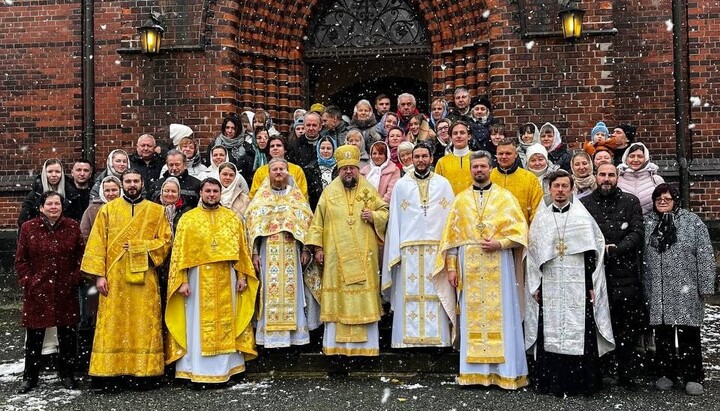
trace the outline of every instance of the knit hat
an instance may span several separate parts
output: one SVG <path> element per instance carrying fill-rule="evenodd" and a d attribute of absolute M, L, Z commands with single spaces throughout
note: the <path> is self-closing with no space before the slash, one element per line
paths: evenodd
<path fill-rule="evenodd" d="M 192 136 L 193 130 L 189 127 L 185 125 L 181 124 L 170 124 L 169 129 L 169 134 L 174 146 L 177 147 L 180 143 L 183 138 Z"/>
<path fill-rule="evenodd" d="M 610 138 L 610 134 L 608 129 L 605 123 L 601 121 L 601 122 L 596 123 L 596 124 L 592 129 L 590 135 L 590 140 L 592 141 L 594 140 L 594 136 L 599 132 L 601 132 L 605 133 L 605 139 L 609 139 Z"/>
<path fill-rule="evenodd" d="M 637 131 L 637 127 L 633 125 L 627 124 L 621 124 L 615 127 L 621 129 L 625 132 L 628 142 L 633 143 L 635 140 L 636 133 Z"/>
<path fill-rule="evenodd" d="M 297 119 L 296 119 L 293 124 L 293 130 L 294 130 L 299 126 L 303 126 L 304 124 L 304 119 L 305 118 L 301 117 Z"/>
<path fill-rule="evenodd" d="M 486 96 L 480 96 L 478 97 L 474 97 L 471 101 L 470 106 L 471 110 L 474 106 L 481 105 L 485 106 L 490 112 L 492 110 L 491 103 L 488 97 Z"/>
<path fill-rule="evenodd" d="M 360 151 L 356 146 L 352 145 L 344 145 L 337 148 L 334 155 L 337 162 L 338 169 L 347 166 L 353 166 L 358 167 L 360 159 Z"/>
<path fill-rule="evenodd" d="M 321 103 L 316 103 L 311 106 L 309 111 L 311 112 L 315 112 L 321 114 L 325 111 L 325 106 Z"/>

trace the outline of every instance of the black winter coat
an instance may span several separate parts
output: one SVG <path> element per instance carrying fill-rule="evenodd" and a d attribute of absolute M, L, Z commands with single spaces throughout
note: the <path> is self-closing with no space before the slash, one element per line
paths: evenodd
<path fill-rule="evenodd" d="M 602 195 L 599 188 L 589 195 L 584 197 L 580 200 L 596 221 L 604 235 L 606 244 L 614 244 L 616 247 L 609 247 L 605 259 L 605 273 L 611 311 L 623 312 L 624 321 L 636 323 L 638 327 L 643 325 L 647 322 L 645 305 L 642 289 L 641 273 L 642 255 L 645 232 L 642 211 L 638 198 L 632 194 L 626 193 L 616 187 L 607 195 Z M 613 321 L 621 319 L 613 318 Z"/>

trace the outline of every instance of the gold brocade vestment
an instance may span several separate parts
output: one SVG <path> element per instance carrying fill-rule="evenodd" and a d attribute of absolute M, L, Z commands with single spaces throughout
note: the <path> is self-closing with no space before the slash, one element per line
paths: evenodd
<path fill-rule="evenodd" d="M 379 247 L 383 240 L 389 215 L 388 206 L 365 178 L 360 177 L 355 188 L 351 190 L 345 189 L 340 178 L 336 178 L 325 189 L 318 203 L 306 244 L 324 248 L 324 262 L 321 291 L 321 321 L 337 323 L 336 342 L 365 342 L 367 338 L 364 327 L 352 327 L 377 322 L 381 316 L 381 309 L 379 283 Z M 373 223 L 367 223 L 360 218 L 364 207 L 372 211 Z"/>
<path fill-rule="evenodd" d="M 182 283 L 188 283 L 188 269 L 198 266 L 199 278 L 199 289 L 190 291 L 199 295 L 200 307 L 201 352 L 203 356 L 242 352 L 246 360 L 254 359 L 257 355 L 251 321 L 254 310 L 258 285 L 246 243 L 244 227 L 233 211 L 223 207 L 208 210 L 200 206 L 184 214 L 177 229 L 171 260 L 168 284 L 168 300 L 165 319 L 169 334 L 166 344 L 166 363 L 172 363 L 187 353 L 187 336 L 185 312 L 185 297 L 177 292 Z M 248 288 L 239 294 L 232 286 L 228 263 L 234 267 L 238 277 L 247 276 Z M 232 306 L 232 293 L 236 293 L 235 311 Z"/>
<path fill-rule="evenodd" d="M 95 334 L 89 372 L 90 376 L 117 376 L 121 375 L 146 376 L 160 375 L 164 372 L 160 300 L 157 277 L 154 268 L 162 263 L 169 251 L 172 234 L 162 206 L 146 201 L 132 205 L 120 197 L 102 206 L 98 213 L 88 240 L 81 268 L 85 273 L 106 278 L 108 283 L 108 296 L 100 296 Z M 130 245 L 128 250 L 123 249 L 126 242 Z"/>
<path fill-rule="evenodd" d="M 464 247 L 464 266 L 458 268 L 458 275 L 463 281 L 458 287 L 458 292 L 462 291 L 465 295 L 466 307 L 468 319 L 467 329 L 459 331 L 466 333 L 468 338 L 467 359 L 468 363 L 505 363 L 503 340 L 503 307 L 501 285 L 500 252 L 485 252 L 480 245 L 480 241 L 486 238 L 498 240 L 503 248 L 508 248 L 514 243 L 526 247 L 528 227 L 517 201 L 511 193 L 501 187 L 494 187 L 484 192 L 482 199 L 471 187 L 457 195 L 444 230 L 435 266 L 435 275 L 444 273 L 447 251 L 454 248 Z M 447 307 L 449 315 L 454 315 L 453 307 Z M 516 264 L 516 270 L 521 273 L 522 264 Z M 515 253 L 522 254 L 522 248 Z"/>
<path fill-rule="evenodd" d="M 303 284 L 296 284 L 296 271 L 300 257 L 297 252 L 296 242 L 303 244 L 312 219 L 311 209 L 301 190 L 296 186 L 292 186 L 287 194 L 275 195 L 268 182 L 266 182 L 259 188 L 247 210 L 246 215 L 250 244 L 254 244 L 258 238 L 265 238 L 267 250 L 261 266 L 265 276 L 265 288 L 266 300 L 260 299 L 258 315 L 266 310 L 266 331 L 293 331 L 297 329 L 296 294 Z"/>

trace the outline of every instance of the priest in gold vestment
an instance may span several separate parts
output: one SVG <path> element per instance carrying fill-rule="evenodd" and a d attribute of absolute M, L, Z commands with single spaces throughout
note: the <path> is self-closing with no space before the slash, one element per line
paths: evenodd
<path fill-rule="evenodd" d="M 89 375 L 96 377 L 134 376 L 138 377 L 161 376 L 164 371 L 160 297 L 155 267 L 160 266 L 170 250 L 172 232 L 162 206 L 143 199 L 141 195 L 143 184 L 141 174 L 135 170 L 128 170 L 122 174 L 123 196 L 104 205 L 99 211 L 89 237 L 81 267 L 83 272 L 97 277 L 96 285 L 100 294 L 95 333 L 90 363 Z"/>
<path fill-rule="evenodd" d="M 360 157 L 359 148 L 348 145 L 338 148 L 335 153 L 339 174 L 325 189 L 320 197 L 308 235 L 307 244 L 314 247 L 316 262 L 323 265 L 321 286 L 320 319 L 325 325 L 323 341 L 323 351 L 326 355 L 379 356 L 378 322 L 382 314 L 379 285 L 379 252 L 385 233 L 388 216 L 388 206 L 373 187 L 360 175 L 358 166 Z"/>
<path fill-rule="evenodd" d="M 310 340 L 309 330 L 319 327 L 319 307 L 309 287 L 304 282 L 303 267 L 307 265 L 311 257 L 309 251 L 304 245 L 306 235 L 312 220 L 312 214 L 309 203 L 297 185 L 291 184 L 287 160 L 276 157 L 268 161 L 269 177 L 259 188 L 246 211 L 246 218 L 250 242 L 253 249 L 252 260 L 261 283 L 257 317 L 256 343 L 267 348 L 275 348 L 308 344 Z"/>
<path fill-rule="evenodd" d="M 202 182 L 200 190 L 201 201 L 198 207 L 186 213 L 179 221 L 171 259 L 168 286 L 168 297 L 165 319 L 169 334 L 166 344 L 166 360 L 168 364 L 176 361 L 176 377 L 189 380 L 195 383 L 226 383 L 231 376 L 245 370 L 245 361 L 257 357 L 251 321 L 254 310 L 258 283 L 251 263 L 243 223 L 232 210 L 220 206 L 221 184 L 215 178 L 207 178 Z"/>
<path fill-rule="evenodd" d="M 523 342 L 522 321 L 517 277 L 522 273 L 521 257 L 527 244 L 527 224 L 517 199 L 508 191 L 490 182 L 492 158 L 490 152 L 476 151 L 470 157 L 470 169 L 474 182 L 472 186 L 457 195 L 447 220 L 440 244 L 440 252 L 436 258 L 433 281 L 440 287 L 444 281 L 457 288 L 459 314 L 460 372 L 457 380 L 460 385 L 496 385 L 505 389 L 515 389 L 528 385 L 528 370 Z M 441 301 L 452 319 L 456 314 L 455 300 L 443 299 L 440 293 Z"/>

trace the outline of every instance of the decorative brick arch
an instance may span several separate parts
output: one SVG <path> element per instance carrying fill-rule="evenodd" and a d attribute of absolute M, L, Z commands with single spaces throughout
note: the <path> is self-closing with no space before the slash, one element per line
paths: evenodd
<path fill-rule="evenodd" d="M 306 2 L 298 0 L 270 0 L 266 2 L 244 0 L 236 3 L 228 2 L 227 7 L 237 4 L 239 19 L 237 23 L 238 31 L 236 49 L 239 57 L 237 75 L 240 80 L 237 99 L 240 107 L 265 107 L 281 125 L 288 125 L 293 109 L 304 106 L 303 91 L 303 55 L 306 32 L 322 0 L 311 0 Z M 502 10 L 495 0 L 487 2 L 466 0 L 407 0 L 415 8 L 428 30 L 432 47 L 432 88 L 434 97 L 451 97 L 455 87 L 463 85 L 478 93 L 486 93 L 488 84 L 487 66 L 489 21 L 482 16 L 487 9 L 486 4 L 492 4 L 497 12 Z M 283 10 L 279 15 L 272 10 Z"/>

